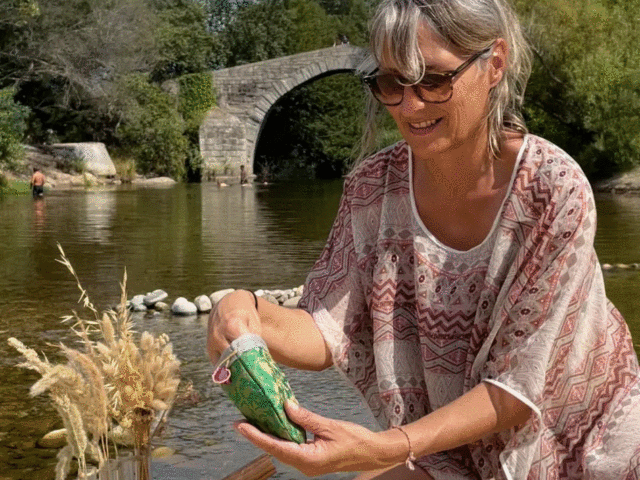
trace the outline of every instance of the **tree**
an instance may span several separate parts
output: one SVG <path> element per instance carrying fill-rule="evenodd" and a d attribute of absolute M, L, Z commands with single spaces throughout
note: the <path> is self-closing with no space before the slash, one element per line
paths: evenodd
<path fill-rule="evenodd" d="M 15 88 L 5 88 L 0 90 L 0 171 L 6 169 L 11 169 L 17 165 L 17 162 L 22 153 L 22 147 L 21 143 L 25 129 L 25 120 L 29 109 L 14 102 Z"/>
<path fill-rule="evenodd" d="M 153 68 L 153 78 L 158 81 L 186 74 L 200 72 L 206 69 L 210 60 L 214 43 L 212 36 L 206 31 L 206 15 L 202 5 L 191 0 L 177 0 L 165 1 L 153 0 L 158 18 L 158 24 L 155 35 L 156 44 L 160 55 Z"/>
<path fill-rule="evenodd" d="M 116 134 L 122 145 L 135 156 L 137 167 L 144 173 L 151 173 L 179 178 L 183 178 L 188 152 L 188 142 L 185 134 L 185 123 L 178 111 L 178 101 L 159 87 L 149 82 L 147 76 L 139 74 L 124 78 L 119 87 L 122 91 L 120 98 L 125 99 L 125 104 L 121 106 L 122 118 L 117 130 Z"/>
<path fill-rule="evenodd" d="M 294 50 L 291 44 L 291 33 L 294 28 L 291 15 L 282 2 L 275 0 L 266 0 L 262 2 L 249 5 L 238 11 L 236 16 L 220 34 L 224 49 L 228 55 L 224 63 L 228 67 L 270 59 L 291 54 Z"/>
<path fill-rule="evenodd" d="M 518 0 L 516 5 L 536 52 L 536 60 L 525 103 L 528 122 L 532 131 L 550 139 L 573 155 L 592 178 L 599 178 L 640 164 L 640 78 L 637 73 L 640 69 L 640 57 L 637 52 L 640 36 L 637 26 L 640 4 L 639 0 L 538 0 L 534 2 Z"/>

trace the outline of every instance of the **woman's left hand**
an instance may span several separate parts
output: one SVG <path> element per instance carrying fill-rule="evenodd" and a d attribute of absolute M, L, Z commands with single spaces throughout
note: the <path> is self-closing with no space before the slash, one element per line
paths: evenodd
<path fill-rule="evenodd" d="M 305 409 L 291 402 L 286 402 L 285 411 L 291 420 L 309 432 L 314 433 L 314 439 L 305 444 L 300 444 L 280 439 L 262 432 L 245 421 L 236 423 L 235 429 L 252 443 L 284 463 L 292 466 L 307 476 L 314 476 L 341 471 L 366 471 L 390 466 L 404 461 L 402 452 L 390 445 L 383 437 L 386 432 L 377 433 L 355 424 L 326 418 Z"/>

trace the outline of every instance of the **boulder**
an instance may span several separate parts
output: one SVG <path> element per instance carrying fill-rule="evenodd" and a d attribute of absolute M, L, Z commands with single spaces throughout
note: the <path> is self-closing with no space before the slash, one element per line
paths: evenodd
<path fill-rule="evenodd" d="M 175 450 L 169 447 L 165 446 L 161 446 L 154 448 L 151 453 L 152 458 L 164 458 L 169 457 L 175 454 Z"/>
<path fill-rule="evenodd" d="M 176 299 L 171 308 L 172 313 L 175 315 L 195 315 L 199 312 L 195 304 L 189 301 L 185 297 L 180 297 Z"/>
<path fill-rule="evenodd" d="M 212 303 L 209 297 L 205 295 L 199 295 L 194 301 L 194 303 L 200 313 L 204 313 L 208 312 L 212 310 Z"/>
<path fill-rule="evenodd" d="M 299 301 L 301 297 L 295 296 L 283 302 L 282 306 L 290 308 L 297 308 Z"/>
<path fill-rule="evenodd" d="M 62 429 L 54 430 L 46 434 L 40 439 L 37 441 L 37 445 L 42 448 L 60 448 L 67 444 L 67 440 L 66 436 L 67 432 L 65 428 Z"/>
<path fill-rule="evenodd" d="M 143 298 L 143 302 L 148 308 L 152 308 L 158 302 L 165 300 L 168 296 L 167 292 L 161 289 L 157 289 L 152 292 L 146 294 Z"/>
<path fill-rule="evenodd" d="M 140 312 L 147 311 L 147 307 L 144 303 L 144 295 L 136 295 L 130 300 L 129 305 L 129 309 L 135 312 Z"/>
<path fill-rule="evenodd" d="M 260 297 L 276 305 L 279 305 L 279 303 L 277 299 L 272 295 L 269 293 L 264 292 Z"/>
<path fill-rule="evenodd" d="M 50 148 L 63 157 L 73 157 L 83 159 L 85 170 L 96 176 L 116 176 L 116 171 L 115 166 L 109 155 L 105 145 L 99 142 L 84 142 L 82 143 L 72 143 L 56 144 L 50 145 Z"/>
<path fill-rule="evenodd" d="M 154 178 L 146 178 L 136 179 L 132 181 L 132 185 L 135 185 L 141 187 L 149 187 L 153 188 L 158 187 L 171 187 L 178 183 L 174 179 L 167 177 L 156 177 Z"/>
<path fill-rule="evenodd" d="M 213 307 L 226 295 L 234 291 L 234 289 L 230 288 L 231 289 L 226 289 L 215 292 L 210 295 L 209 298 L 211 302 Z"/>
<path fill-rule="evenodd" d="M 158 302 L 154 304 L 153 308 L 157 311 L 165 311 L 169 310 L 170 306 L 166 303 L 164 302 Z"/>

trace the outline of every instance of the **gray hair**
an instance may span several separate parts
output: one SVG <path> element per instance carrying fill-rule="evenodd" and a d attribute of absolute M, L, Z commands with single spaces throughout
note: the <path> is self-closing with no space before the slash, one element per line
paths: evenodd
<path fill-rule="evenodd" d="M 396 69 L 410 81 L 418 82 L 425 72 L 424 60 L 419 48 L 418 33 L 424 22 L 449 45 L 464 55 L 471 55 L 489 47 L 499 38 L 503 38 L 508 45 L 509 53 L 504 74 L 499 83 L 491 90 L 489 100 L 488 125 L 490 154 L 497 157 L 501 149 L 505 129 L 526 133 L 527 129 L 521 111 L 525 89 L 531 70 L 531 52 L 515 13 L 505 0 L 383 0 L 371 21 L 370 36 L 371 57 L 362 64 L 361 69 L 367 73 L 371 72 L 372 68 L 383 63 Z M 361 157 L 367 155 L 375 146 L 376 121 L 381 107 L 369 94 L 365 131 L 363 136 Z"/>

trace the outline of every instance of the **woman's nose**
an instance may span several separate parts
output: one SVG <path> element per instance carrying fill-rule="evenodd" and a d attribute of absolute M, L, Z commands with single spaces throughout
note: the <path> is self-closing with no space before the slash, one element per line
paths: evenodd
<path fill-rule="evenodd" d="M 400 105 L 399 105 L 403 111 L 412 112 L 422 107 L 426 102 L 419 97 L 416 90 L 416 86 L 409 85 L 404 87 L 403 98 Z"/>

